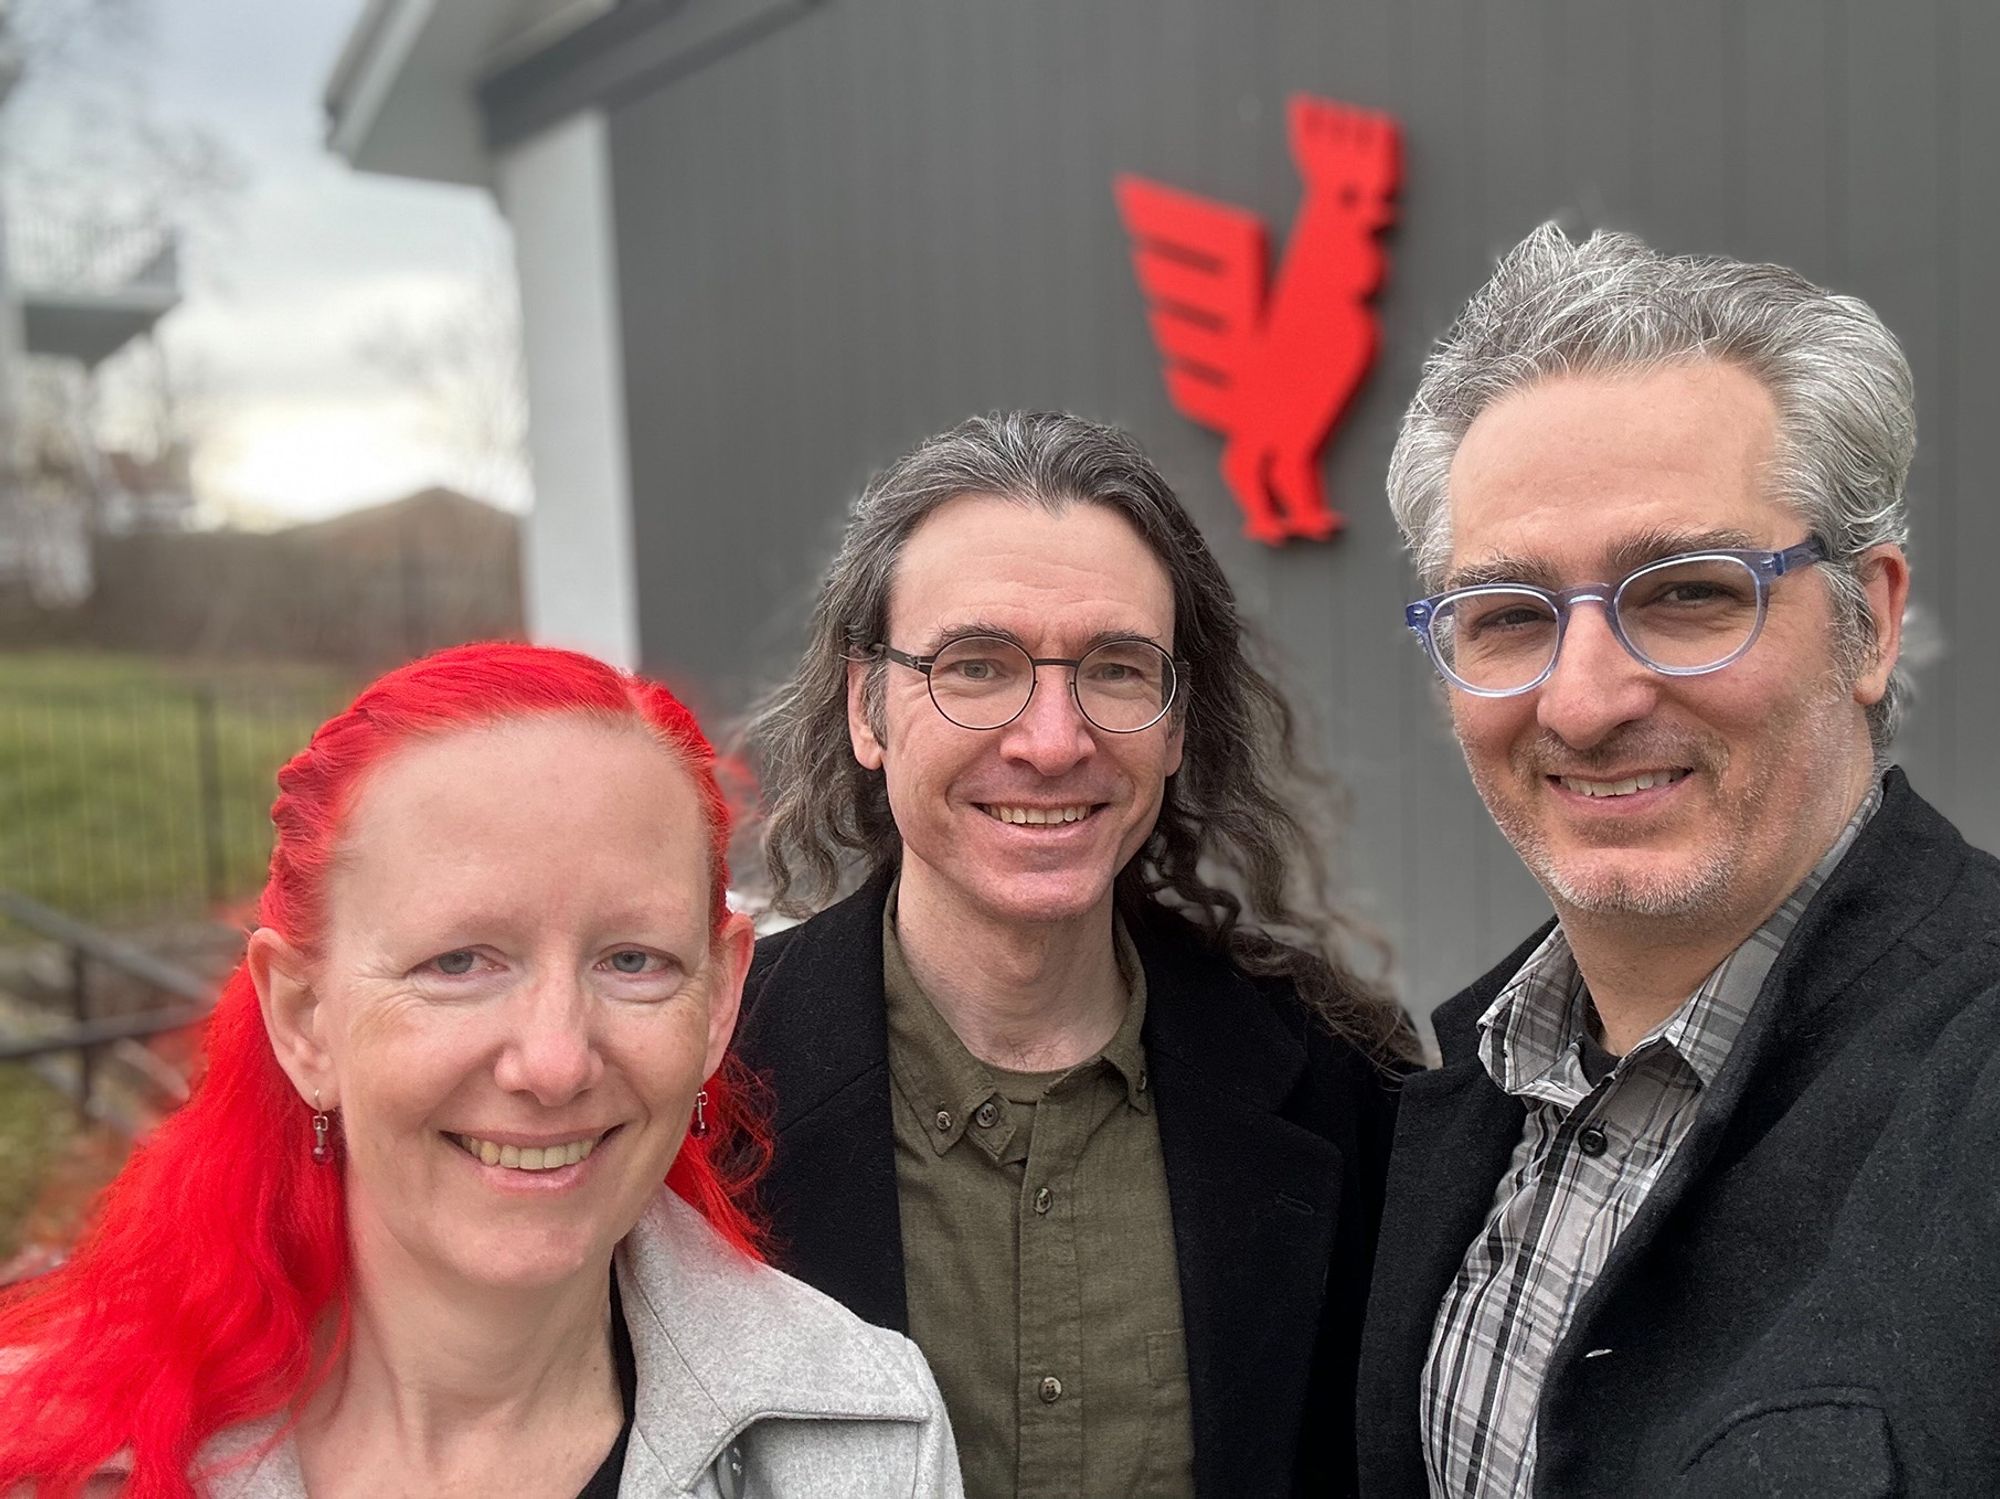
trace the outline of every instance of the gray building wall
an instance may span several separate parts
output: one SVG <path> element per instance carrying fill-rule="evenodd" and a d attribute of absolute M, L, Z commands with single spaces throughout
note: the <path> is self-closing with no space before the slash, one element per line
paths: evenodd
<path fill-rule="evenodd" d="M 1924 437 L 1912 483 L 1916 596 L 1943 641 L 1898 757 L 1976 842 L 2000 847 L 2000 795 L 1989 772 L 2000 694 L 1986 575 L 2000 560 L 2000 520 L 1969 449 L 2000 407 L 2000 380 L 1986 354 L 2000 338 L 1995 275 L 1960 248 L 2000 245 L 1998 8 L 1981 0 L 1843 4 L 1820 0 L 1277 0 L 1251 5 L 1152 0 L 828 0 L 756 7 L 758 29 L 719 46 L 709 34 L 654 73 L 603 71 L 614 187 L 643 660 L 714 711 L 731 711 L 795 657 L 807 602 L 850 498 L 870 471 L 919 437 L 976 410 L 1018 406 L 1071 408 L 1138 432 L 1201 520 L 1352 797 L 1343 863 L 1354 903 L 1392 936 L 1407 999 L 1422 1011 L 1504 953 L 1547 908 L 1471 793 L 1426 669 L 1399 622 L 1411 585 L 1380 490 L 1387 454 L 1426 346 L 1502 250 L 1542 218 L 1636 230 L 1664 249 L 1776 259 L 1872 302 L 1903 340 L 1916 369 Z M 1406 183 L 1382 308 L 1384 353 L 1328 454 L 1329 493 L 1349 519 L 1336 543 L 1273 551 L 1245 541 L 1216 467 L 1220 442 L 1170 410 L 1111 195 L 1113 174 L 1130 170 L 1260 212 L 1281 240 L 1302 193 L 1285 145 L 1284 102 L 1297 90 L 1391 111 L 1405 127 Z M 589 48 L 549 89 L 578 91 Z M 514 105 L 531 115 L 532 89 L 515 80 Z"/>

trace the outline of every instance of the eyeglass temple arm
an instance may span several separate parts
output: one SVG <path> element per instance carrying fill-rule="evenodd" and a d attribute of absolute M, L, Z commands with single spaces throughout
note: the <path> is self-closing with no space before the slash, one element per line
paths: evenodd
<path fill-rule="evenodd" d="M 1772 554 L 1769 571 L 1773 577 L 1780 576 L 1792 569 L 1806 564 L 1829 560 L 1830 550 L 1826 542 L 1816 535 L 1810 535 L 1794 546 Z"/>
<path fill-rule="evenodd" d="M 867 648 L 867 654 L 859 658 L 851 656 L 844 658 L 850 661 L 870 662 L 885 659 L 928 674 L 936 659 L 934 656 L 918 656 L 900 651 L 883 642 L 877 642 Z"/>

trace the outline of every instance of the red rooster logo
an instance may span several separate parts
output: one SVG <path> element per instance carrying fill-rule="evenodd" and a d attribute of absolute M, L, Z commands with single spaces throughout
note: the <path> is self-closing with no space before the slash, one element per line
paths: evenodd
<path fill-rule="evenodd" d="M 1381 287 L 1386 261 L 1375 235 L 1392 222 L 1400 171 L 1399 129 L 1389 116 L 1306 96 L 1295 96 L 1288 109 L 1290 148 L 1306 190 L 1275 284 L 1269 284 L 1267 234 L 1262 219 L 1244 210 L 1131 175 L 1118 177 L 1116 192 L 1173 406 L 1185 416 L 1225 436 L 1221 473 L 1247 516 L 1246 534 L 1273 546 L 1291 538 L 1327 539 L 1344 521 L 1326 502 L 1317 460 L 1324 443 L 1373 362 L 1380 338 L 1369 298 Z"/>

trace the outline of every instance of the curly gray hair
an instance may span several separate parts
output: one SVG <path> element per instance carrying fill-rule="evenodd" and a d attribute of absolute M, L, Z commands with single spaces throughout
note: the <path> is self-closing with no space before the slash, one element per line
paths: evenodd
<path fill-rule="evenodd" d="M 1913 379 L 1899 344 L 1871 308 L 1856 298 L 1831 294 L 1785 267 L 1720 258 L 1662 255 L 1630 234 L 1599 232 L 1574 245 L 1557 225 L 1546 222 L 1505 255 L 1428 357 L 1389 464 L 1389 500 L 1426 589 L 1439 587 L 1450 555 L 1448 480 L 1458 446 L 1479 413 L 1503 397 L 1558 373 L 1617 373 L 1704 358 L 1732 363 L 1761 380 L 1775 401 L 1780 429 L 1774 490 L 1830 549 L 1829 577 L 1848 665 L 1868 659 L 1876 634 L 1860 579 L 1860 559 L 1871 547 L 1908 540 L 1904 492 L 1916 440 Z M 1867 711 L 1877 759 L 1884 758 L 1910 700 L 1910 680 L 1899 665 L 1883 698 Z"/>
<path fill-rule="evenodd" d="M 745 732 L 764 793 L 763 845 L 776 908 L 801 916 L 838 891 L 857 863 L 865 875 L 896 863 L 902 848 L 881 774 L 861 767 L 851 751 L 846 713 L 847 671 L 887 630 L 891 592 L 902 547 L 926 516 L 957 495 L 991 494 L 1060 513 L 1075 504 L 1099 504 L 1124 517 L 1160 560 L 1173 588 L 1176 654 L 1186 666 L 1177 707 L 1185 737 L 1181 769 L 1168 779 L 1153 834 L 1116 880 L 1116 900 L 1129 914 L 1156 900 L 1188 916 L 1246 972 L 1288 977 L 1331 1027 L 1382 1057 L 1410 1053 L 1408 1025 L 1393 1000 L 1354 974 L 1340 955 L 1351 939 L 1372 940 L 1334 910 L 1323 846 L 1293 811 L 1294 792 L 1320 777 L 1304 769 L 1297 751 L 1292 713 L 1273 683 L 1247 659 L 1233 590 L 1197 527 L 1152 463 L 1126 433 L 1072 415 L 1018 412 L 977 417 L 925 441 L 873 479 L 857 501 L 812 613 L 807 649 L 795 675 L 758 704 Z M 865 685 L 871 717 L 880 715 L 880 660 Z"/>

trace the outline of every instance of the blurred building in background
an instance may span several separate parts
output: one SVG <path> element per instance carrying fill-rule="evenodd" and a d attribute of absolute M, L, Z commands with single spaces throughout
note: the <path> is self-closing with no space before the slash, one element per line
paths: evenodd
<path fill-rule="evenodd" d="M 2000 96 L 1990 87 L 2000 10 L 1982 0 L 1915 0 L 1894 7 L 1793 0 L 1645 5 L 1576 0 L 1275 0 L 1254 6 L 1126 0 L 625 0 L 372 0 L 328 86 L 331 145 L 361 169 L 490 187 L 514 229 L 528 364 L 535 494 L 525 558 L 530 633 L 647 666 L 724 711 L 787 668 L 846 505 L 870 471 L 923 435 L 993 407 L 1065 407 L 1136 431 L 1198 514 L 1351 795 L 1350 885 L 1402 954 L 1404 992 L 1421 1009 L 1488 965 L 1547 906 L 1479 807 L 1400 609 L 1413 588 L 1381 492 L 1387 453 L 1428 344 L 1502 251 L 1542 219 L 1634 230 L 1662 249 L 1778 260 L 1872 303 L 1906 344 L 1917 374 L 1923 437 L 1912 487 L 1917 600 L 1932 644 L 1900 759 L 1975 842 L 2000 847 L 2000 794 L 1986 770 L 2000 725 L 2000 659 L 1981 581 L 2000 554 L 2000 510 L 1986 496 L 1974 440 L 1999 404 L 2000 281 L 1961 248 L 2000 242 Z M 1404 179 L 1380 298 L 1381 356 L 1323 456 L 1322 476 L 1347 525 L 1331 542 L 1253 543 L 1217 469 L 1223 443 L 1170 405 L 1113 186 L 1127 172 L 1249 211 L 1281 249 L 1305 191 L 1287 139 L 1287 100 L 1301 93 L 1384 112 L 1401 124 Z"/>
<path fill-rule="evenodd" d="M 40 607 L 71 606 L 92 592 L 91 541 L 95 533 L 178 528 L 194 510 L 184 451 L 147 461 L 100 449 L 92 422 L 93 374 L 104 361 L 144 337 L 181 300 L 176 235 L 167 224 L 129 223 L 74 213 L 55 218 L 45 209 L 8 203 L 4 171 L 0 171 L 0 604 L 11 594 Z"/>

